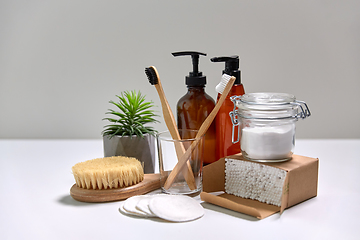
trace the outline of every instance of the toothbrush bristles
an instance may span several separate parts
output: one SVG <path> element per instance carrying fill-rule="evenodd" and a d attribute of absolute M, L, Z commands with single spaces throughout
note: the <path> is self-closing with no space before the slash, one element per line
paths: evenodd
<path fill-rule="evenodd" d="M 158 84 L 158 78 L 154 68 L 152 67 L 147 67 L 149 68 L 145 68 L 145 72 L 147 76 L 150 83 L 151 84 L 153 85 Z"/>
<path fill-rule="evenodd" d="M 217 85 L 215 89 L 216 91 L 217 92 L 221 94 L 222 94 L 228 82 L 230 81 L 231 77 L 230 75 L 224 74 L 222 76 L 221 82 Z"/>

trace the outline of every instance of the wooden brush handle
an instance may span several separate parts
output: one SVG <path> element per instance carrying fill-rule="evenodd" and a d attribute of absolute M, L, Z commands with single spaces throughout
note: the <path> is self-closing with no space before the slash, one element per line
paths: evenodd
<path fill-rule="evenodd" d="M 103 190 L 95 189 L 96 190 L 90 189 L 84 189 L 79 187 L 75 184 L 71 187 L 70 192 L 71 197 L 78 201 L 85 202 L 106 202 L 122 200 L 137 195 L 141 195 L 160 188 L 160 174 L 144 174 L 144 180 L 134 185 L 126 187 L 122 187 L 114 189 L 101 189 Z"/>
<path fill-rule="evenodd" d="M 173 115 L 170 107 L 166 98 L 162 87 L 160 82 L 157 82 L 159 83 L 155 85 L 155 87 L 158 92 L 159 97 L 161 102 L 164 119 L 169 131 L 171 135 L 174 140 L 179 140 L 181 139 L 176 125 L 176 122 Z"/>
<path fill-rule="evenodd" d="M 201 136 L 204 135 L 213 121 L 221 106 L 226 98 L 232 87 L 234 83 L 236 78 L 235 77 L 231 77 L 224 90 L 219 100 L 216 104 L 214 108 L 202 124 L 198 131 L 197 136 L 196 134 L 196 139 L 187 150 L 184 155 L 180 158 L 178 162 L 168 177 L 164 185 L 164 187 L 166 190 L 170 188 L 174 181 L 176 177 L 182 169 L 184 165 L 199 142 Z"/>
<path fill-rule="evenodd" d="M 181 140 L 181 138 L 178 131 L 175 120 L 170 107 L 164 93 L 163 89 L 161 85 L 160 79 L 158 76 L 158 84 L 155 85 L 156 90 L 157 89 L 160 100 L 162 105 L 162 109 L 165 122 L 171 135 L 174 140 Z M 188 185 L 191 190 L 195 190 L 196 189 L 196 185 L 193 172 L 189 161 L 187 161 L 187 167 L 182 170 L 183 175 Z M 185 148 L 181 142 L 175 142 L 175 148 L 178 159 L 182 156 L 183 156 L 185 152 Z"/>

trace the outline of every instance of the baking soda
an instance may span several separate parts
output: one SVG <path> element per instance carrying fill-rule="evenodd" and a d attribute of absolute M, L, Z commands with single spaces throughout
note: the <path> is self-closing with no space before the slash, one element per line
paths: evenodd
<path fill-rule="evenodd" d="M 294 145 L 295 127 L 293 123 L 288 125 L 270 126 L 258 127 L 247 127 L 242 129 L 241 145 L 241 149 L 245 157 L 252 159 L 267 159 L 271 160 L 286 159 L 292 155 L 292 150 Z"/>

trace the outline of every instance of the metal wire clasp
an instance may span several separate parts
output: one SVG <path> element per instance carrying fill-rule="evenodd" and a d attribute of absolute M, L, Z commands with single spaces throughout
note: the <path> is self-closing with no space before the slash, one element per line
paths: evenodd
<path fill-rule="evenodd" d="M 240 100 L 240 96 L 231 96 L 230 99 L 233 103 L 234 105 L 234 109 L 229 114 L 231 119 L 232 125 L 232 143 L 234 144 L 240 141 L 240 122 L 238 118 L 238 112 L 236 104 L 237 99 L 238 100 Z M 235 133 L 237 127 L 237 138 L 235 141 Z"/>
<path fill-rule="evenodd" d="M 295 100 L 295 102 L 290 103 L 299 107 L 301 111 L 297 114 L 296 113 L 295 118 L 301 118 L 303 119 L 307 117 L 311 116 L 310 110 L 309 109 L 307 105 L 304 101 Z"/>

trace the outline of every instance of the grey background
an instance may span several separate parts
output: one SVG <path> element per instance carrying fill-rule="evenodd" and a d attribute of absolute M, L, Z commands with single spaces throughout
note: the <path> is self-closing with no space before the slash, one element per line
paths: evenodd
<path fill-rule="evenodd" d="M 210 63 L 210 57 L 228 55 L 239 55 L 241 59 L 242 81 L 247 92 L 287 92 L 308 103 L 313 115 L 308 119 L 297 122 L 297 138 L 360 138 L 359 82 L 360 78 L 360 1 L 323 1 L 317 0 L 287 1 L 223 1 L 116 1 L 72 0 L 54 1 L 0 0 L 0 138 L 5 139 L 56 139 L 101 139 L 101 132 L 106 122 L 101 121 L 110 105 L 108 100 L 115 100 L 115 96 L 125 90 L 139 90 L 157 105 L 156 109 L 161 115 L 161 105 L 155 88 L 149 84 L 144 72 L 145 67 L 152 65 L 157 67 L 168 100 L 174 112 L 177 100 L 186 93 L 184 78 L 191 69 L 190 57 L 173 58 L 171 52 L 186 50 L 202 51 L 209 55 L 200 58 L 200 69 L 207 77 L 206 92 L 216 99 L 215 85 L 220 81 L 223 63 Z M 162 117 L 161 124 L 155 125 L 158 130 L 166 130 Z"/>

